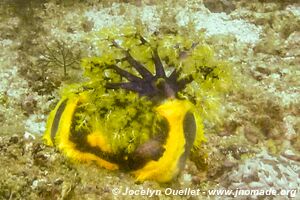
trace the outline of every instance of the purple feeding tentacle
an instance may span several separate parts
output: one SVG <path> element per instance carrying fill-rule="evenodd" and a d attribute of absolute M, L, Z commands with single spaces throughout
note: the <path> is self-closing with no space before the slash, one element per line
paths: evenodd
<path fill-rule="evenodd" d="M 175 69 L 168 78 L 170 81 L 174 82 L 175 81 L 176 82 L 178 80 L 179 74 L 181 71 L 181 69 L 177 69 L 179 70 Z"/>
<path fill-rule="evenodd" d="M 152 59 L 154 63 L 155 67 L 155 75 L 152 74 L 143 64 L 138 61 L 131 55 L 129 50 L 126 50 L 117 43 L 113 40 L 112 45 L 122 50 L 125 55 L 122 59 L 116 61 L 119 62 L 127 61 L 142 77 L 142 78 L 135 75 L 123 69 L 116 65 L 112 65 L 107 68 L 113 69 L 121 76 L 127 79 L 129 82 L 113 83 L 107 83 L 106 87 L 109 89 L 118 89 L 120 88 L 136 92 L 141 96 L 146 96 L 155 102 L 158 102 L 164 99 L 169 98 L 174 98 L 179 91 L 184 89 L 188 83 L 192 82 L 193 79 L 192 76 L 188 76 L 179 80 L 179 75 L 183 69 L 176 69 L 167 77 L 162 61 L 158 53 L 157 48 L 151 48 L 152 52 Z M 140 38 L 142 45 L 149 44 L 142 36 L 138 35 Z"/>
<path fill-rule="evenodd" d="M 120 75 L 130 81 L 138 81 L 142 80 L 142 79 L 134 75 L 129 72 L 122 69 L 116 65 L 112 65 L 107 68 L 109 68 L 113 69 Z"/>
<path fill-rule="evenodd" d="M 158 54 L 158 53 L 157 49 L 154 49 L 153 52 L 152 57 L 154 61 L 156 74 L 155 76 L 158 78 L 165 78 L 166 76 L 164 68 L 160 58 Z"/>
<path fill-rule="evenodd" d="M 130 65 L 132 65 L 144 79 L 152 79 L 153 76 L 149 70 L 142 64 L 133 58 L 129 51 L 124 49 L 124 48 L 119 45 L 116 41 L 112 41 L 112 46 L 114 46 L 120 49 L 124 52 L 125 56 L 125 58 L 124 59 L 128 61 Z"/>
<path fill-rule="evenodd" d="M 155 74 L 156 72 L 155 77 L 158 78 L 165 78 L 166 76 L 164 68 L 160 58 L 158 54 L 157 48 L 154 48 L 154 49 L 150 46 L 152 50 L 152 58 L 154 62 L 155 66 Z M 149 43 L 144 37 L 139 34 L 138 35 L 142 44 L 149 44 Z"/>
<path fill-rule="evenodd" d="M 192 75 L 190 75 L 178 81 L 177 86 L 178 84 L 178 89 L 181 90 L 185 88 L 185 86 L 193 81 L 193 79 Z"/>
<path fill-rule="evenodd" d="M 130 55 L 129 51 L 125 51 L 126 59 L 129 63 L 131 65 L 136 69 L 143 78 L 147 79 L 151 79 L 153 76 L 149 70 L 143 65 L 133 58 L 131 54 Z"/>
<path fill-rule="evenodd" d="M 124 82 L 120 83 L 107 83 L 106 86 L 107 89 L 118 89 L 120 88 L 132 91 L 139 93 L 141 93 L 143 89 L 144 88 L 141 88 L 139 83 L 137 82 Z"/>

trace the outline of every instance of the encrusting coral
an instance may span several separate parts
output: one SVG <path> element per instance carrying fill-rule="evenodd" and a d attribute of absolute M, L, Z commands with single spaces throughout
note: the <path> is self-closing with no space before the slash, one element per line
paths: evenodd
<path fill-rule="evenodd" d="M 99 165 L 109 169 L 118 169 L 135 170 L 134 173 L 138 180 L 152 179 L 161 182 L 171 181 L 183 167 L 191 149 L 196 149 L 204 140 L 202 119 L 217 119 L 220 100 L 223 94 L 228 91 L 231 84 L 231 75 L 228 63 L 215 60 L 212 49 L 201 39 L 201 35 L 184 37 L 179 34 L 158 34 L 148 35 L 140 29 L 129 26 L 119 28 L 103 29 L 99 34 L 98 47 L 100 56 L 82 59 L 82 64 L 89 81 L 79 84 L 71 85 L 63 91 L 62 98 L 49 117 L 45 138 L 47 144 L 54 145 L 68 156 L 74 160 L 85 161 L 95 160 Z"/>

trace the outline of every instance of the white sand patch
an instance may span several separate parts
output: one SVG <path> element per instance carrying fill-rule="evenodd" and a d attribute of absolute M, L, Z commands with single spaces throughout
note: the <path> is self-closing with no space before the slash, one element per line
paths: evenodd
<path fill-rule="evenodd" d="M 237 40 L 241 42 L 254 44 L 258 42 L 260 38 L 261 28 L 254 25 L 244 20 L 233 20 L 225 13 L 210 13 L 202 12 L 191 13 L 187 8 L 179 12 L 176 18 L 177 22 L 180 26 L 186 26 L 190 22 L 194 22 L 196 30 L 204 29 L 207 36 L 218 35 L 234 35 L 237 39 Z"/>
<path fill-rule="evenodd" d="M 299 18 L 300 18 L 300 6 L 289 6 L 285 9 L 292 12 L 293 14 L 294 15 Z"/>
<path fill-rule="evenodd" d="M 25 134 L 43 134 L 44 130 L 45 132 L 46 122 L 45 123 L 46 118 L 45 115 L 39 114 L 40 115 L 35 114 L 31 114 L 25 122 Z"/>

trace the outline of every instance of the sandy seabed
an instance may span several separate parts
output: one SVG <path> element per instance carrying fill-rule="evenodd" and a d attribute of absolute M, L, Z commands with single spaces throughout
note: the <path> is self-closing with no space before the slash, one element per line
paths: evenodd
<path fill-rule="evenodd" d="M 0 199 L 129 199 L 146 199 L 150 195 L 140 195 L 141 190 L 162 191 L 171 188 L 178 191 L 186 189 L 206 191 L 210 189 L 255 189 L 294 190 L 300 188 L 300 33 L 300 4 L 295 1 L 238 1 L 216 0 L 171 1 L 161 2 L 152 0 L 122 2 L 87 0 L 88 1 L 30 0 L 25 3 L 21 0 L 1 0 L 0 5 L 0 82 L 0 172 L 3 176 L 0 180 Z M 162 185 L 151 181 L 137 184 L 130 174 L 118 171 L 111 172 L 100 168 L 93 164 L 76 164 L 71 162 L 53 148 L 44 145 L 41 138 L 45 128 L 47 115 L 59 100 L 59 90 L 68 84 L 82 81 L 82 71 L 80 67 L 80 58 L 98 54 L 94 44 L 97 39 L 95 33 L 105 27 L 120 26 L 124 24 L 142 24 L 150 33 L 162 30 L 174 30 L 189 26 L 191 32 L 203 31 L 208 44 L 213 47 L 216 57 L 231 62 L 237 87 L 227 95 L 222 106 L 222 123 L 207 123 L 205 132 L 207 141 L 199 151 L 192 154 L 180 176 L 171 183 Z M 47 63 L 44 58 L 52 51 L 63 47 L 69 52 L 69 64 L 65 70 L 61 64 L 53 62 Z M 206 192 L 198 195 L 187 194 L 179 195 L 154 195 L 154 199 L 234 199 L 232 196 L 209 196 Z M 271 196 L 239 196 L 235 199 L 279 199 L 300 198 L 300 191 L 295 195 Z M 130 196 L 112 194 L 115 187 L 124 192 L 126 188 L 139 192 Z M 208 156 L 203 161 L 204 154 Z"/>

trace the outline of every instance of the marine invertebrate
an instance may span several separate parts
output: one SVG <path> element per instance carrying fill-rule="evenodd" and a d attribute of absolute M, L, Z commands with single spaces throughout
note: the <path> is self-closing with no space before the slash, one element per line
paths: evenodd
<path fill-rule="evenodd" d="M 40 59 L 38 60 L 38 64 L 41 68 L 42 73 L 42 77 L 46 77 L 44 75 L 46 69 L 50 66 L 57 66 L 63 68 L 63 73 L 66 78 L 67 74 L 67 68 L 79 63 L 80 53 L 79 51 L 72 51 L 64 41 L 55 40 L 51 47 L 45 45 L 45 51 L 41 53 Z"/>
<path fill-rule="evenodd" d="M 135 28 L 104 30 L 100 35 L 100 41 L 99 46 L 101 57 L 85 58 L 82 63 L 85 70 L 85 75 L 90 78 L 88 82 L 68 88 L 60 101 L 49 117 L 45 138 L 47 144 L 54 145 L 72 159 L 82 161 L 94 160 L 100 165 L 108 169 L 123 169 L 132 171 L 138 180 L 142 181 L 148 179 L 164 182 L 172 180 L 182 169 L 189 154 L 193 147 L 199 146 L 204 140 L 203 131 L 202 116 L 207 115 L 207 107 L 217 107 L 216 97 L 227 88 L 229 81 L 225 63 L 215 61 L 210 48 L 203 43 L 175 35 L 153 36 L 143 37 Z M 209 95 L 205 98 L 214 97 L 208 102 L 197 93 L 200 92 L 205 96 L 209 90 Z"/>

